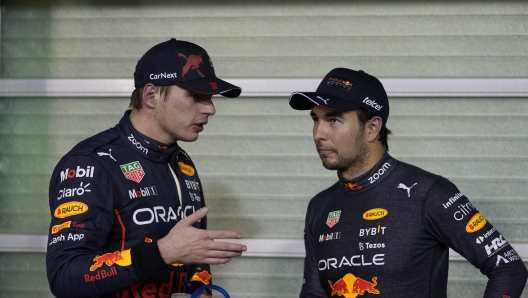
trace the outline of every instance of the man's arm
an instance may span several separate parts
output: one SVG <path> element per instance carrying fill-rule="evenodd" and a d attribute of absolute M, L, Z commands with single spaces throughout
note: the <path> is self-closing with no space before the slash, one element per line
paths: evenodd
<path fill-rule="evenodd" d="M 307 224 L 305 227 L 304 238 L 306 254 L 304 264 L 304 269 L 303 282 L 301 290 L 300 297 L 304 298 L 319 297 L 328 297 L 324 290 L 321 286 L 315 253 L 313 245 L 313 238 Z"/>
<path fill-rule="evenodd" d="M 525 265 L 516 252 L 507 241 L 461 192 L 450 182 L 446 180 L 433 186 L 429 193 L 425 207 L 424 223 L 426 227 L 437 239 L 463 256 L 489 278 L 484 297 L 520 297 L 528 277 L 528 273 Z"/>
<path fill-rule="evenodd" d="M 60 163 L 55 170 L 50 181 L 49 196 L 51 219 L 46 258 L 48 280 L 53 294 L 57 297 L 91 297 L 110 293 L 130 286 L 139 281 L 131 265 L 131 257 L 130 250 L 122 251 L 118 249 L 110 251 L 105 250 L 110 233 L 115 220 L 117 209 L 114 198 L 118 195 L 111 178 L 99 163 L 89 156 L 79 155 L 68 158 Z"/>

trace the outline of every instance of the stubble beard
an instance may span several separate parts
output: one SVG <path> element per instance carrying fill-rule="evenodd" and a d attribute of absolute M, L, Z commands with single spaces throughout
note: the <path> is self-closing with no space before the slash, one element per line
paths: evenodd
<path fill-rule="evenodd" d="M 322 163 L 325 168 L 329 170 L 337 170 L 340 175 L 345 172 L 350 173 L 357 173 L 361 171 L 367 164 L 369 153 L 368 147 L 364 140 L 362 136 L 358 135 L 355 140 L 353 145 L 356 150 L 348 154 L 343 155 L 339 155 L 336 161 L 332 162 L 322 159 Z"/>

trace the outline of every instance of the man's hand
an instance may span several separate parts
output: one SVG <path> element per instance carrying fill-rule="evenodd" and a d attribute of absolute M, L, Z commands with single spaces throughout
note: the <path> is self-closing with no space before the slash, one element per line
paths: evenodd
<path fill-rule="evenodd" d="M 187 264 L 221 264 L 229 262 L 231 258 L 241 256 L 243 251 L 247 251 L 247 247 L 244 245 L 219 241 L 215 242 L 214 239 L 241 239 L 241 234 L 231 231 L 221 231 L 197 229 L 191 225 L 204 217 L 209 212 L 207 207 L 200 209 L 191 215 L 179 221 L 164 238 L 159 239 L 157 243 L 163 260 L 168 264 L 178 263 Z"/>

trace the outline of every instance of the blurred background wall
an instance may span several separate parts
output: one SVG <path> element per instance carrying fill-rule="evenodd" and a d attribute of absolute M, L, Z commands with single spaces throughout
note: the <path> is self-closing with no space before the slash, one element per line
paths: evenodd
<path fill-rule="evenodd" d="M 266 85 L 266 79 L 283 79 L 286 84 L 297 79 L 320 79 L 333 67 L 361 69 L 381 79 L 391 79 L 404 90 L 423 87 L 418 79 L 445 80 L 445 89 L 449 90 L 460 80 L 471 78 L 484 87 L 490 79 L 501 79 L 507 87 L 518 78 L 528 78 L 528 1 L 295 1 L 291 0 L 219 1 L 146 1 L 1 0 L 0 82 L 5 90 L 0 92 L 0 297 L 51 297 L 45 273 L 45 242 L 41 243 L 49 228 L 48 185 L 52 170 L 60 158 L 78 142 L 117 123 L 128 105 L 135 63 L 149 47 L 173 37 L 197 43 L 208 50 L 220 78 L 250 79 L 263 96 L 256 94 L 235 99 L 215 98 L 217 110 L 197 142 L 181 144 L 190 154 L 199 169 L 210 214 L 210 228 L 239 230 L 245 238 L 267 243 L 278 239 L 302 248 L 304 213 L 310 198 L 336 181 L 336 174 L 322 168 L 311 138 L 312 121 L 307 113 L 289 109 L 287 94 L 272 95 L 274 84 Z M 444 96 L 424 90 L 420 95 L 390 95 L 391 112 L 388 124 L 394 135 L 389 139 L 390 153 L 395 157 L 451 179 L 501 233 L 526 257 L 528 237 L 528 174 L 528 110 L 527 91 L 511 95 L 505 86 L 503 91 L 489 94 L 474 88 L 466 92 Z M 235 297 L 297 297 L 301 286 L 303 265 L 302 253 L 288 254 L 286 249 L 282 255 L 243 257 L 213 268 L 214 281 Z M 487 279 L 468 263 L 453 256 L 450 265 L 448 292 L 450 297 L 482 297 Z M 44 79 L 87 79 L 74 84 L 71 88 L 87 89 L 83 82 L 97 89 L 100 82 L 112 83 L 114 79 L 129 79 L 130 85 L 122 88 L 118 96 L 86 96 L 89 92 L 59 96 L 46 95 L 46 88 L 37 86 Z M 27 95 L 5 92 L 8 88 L 17 89 L 16 82 L 42 93 Z"/>

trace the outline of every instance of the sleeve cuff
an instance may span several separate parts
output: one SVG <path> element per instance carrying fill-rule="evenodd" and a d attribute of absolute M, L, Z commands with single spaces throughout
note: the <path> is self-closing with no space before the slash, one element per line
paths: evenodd
<path fill-rule="evenodd" d="M 151 243 L 141 243 L 131 249 L 132 266 L 135 273 L 140 282 L 146 280 L 150 278 L 156 274 L 162 269 L 167 267 L 167 265 L 162 258 L 156 241 Z"/>

